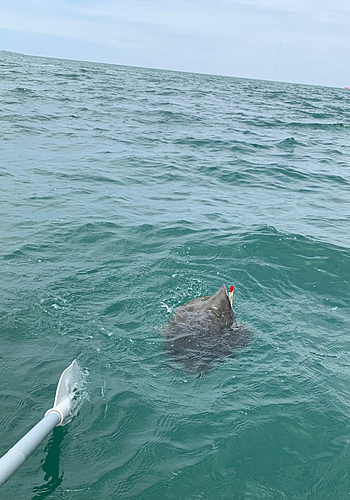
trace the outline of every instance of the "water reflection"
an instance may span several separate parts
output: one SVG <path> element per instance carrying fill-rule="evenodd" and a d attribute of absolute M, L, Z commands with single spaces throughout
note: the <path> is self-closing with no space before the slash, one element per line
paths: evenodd
<path fill-rule="evenodd" d="M 32 500 L 36 500 L 45 498 L 52 494 L 63 481 L 63 471 L 60 476 L 59 468 L 60 448 L 62 442 L 68 430 L 64 427 L 55 427 L 52 434 L 45 448 L 46 456 L 43 462 L 42 468 L 45 474 L 44 476 L 45 484 L 32 488 L 35 494 L 32 498 Z"/>

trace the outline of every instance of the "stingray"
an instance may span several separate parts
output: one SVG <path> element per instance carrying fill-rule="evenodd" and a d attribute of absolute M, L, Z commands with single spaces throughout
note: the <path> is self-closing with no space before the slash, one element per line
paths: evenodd
<path fill-rule="evenodd" d="M 172 361 L 182 365 L 187 373 L 201 375 L 208 372 L 215 362 L 221 362 L 230 357 L 234 357 L 237 350 L 246 346 L 250 340 L 252 333 L 245 323 L 237 324 L 236 316 L 232 309 L 233 285 L 228 295 L 226 286 L 222 285 L 220 289 L 213 296 L 200 297 L 193 299 L 177 308 L 165 331 L 165 339 L 164 350 L 169 354 Z"/>

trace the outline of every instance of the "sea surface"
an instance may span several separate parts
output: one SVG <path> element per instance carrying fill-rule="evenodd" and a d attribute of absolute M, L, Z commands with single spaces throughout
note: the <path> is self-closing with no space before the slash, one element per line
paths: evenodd
<path fill-rule="evenodd" d="M 0 52 L 0 456 L 4 453 L 51 408 L 60 373 L 76 358 L 86 377 L 69 424 L 56 428 L 0 491 L 0 499 L 129 500 L 345 500 L 350 494 L 350 92 L 344 89 L 308 86 L 35 57 Z M 177 306 L 193 298 L 214 293 L 222 284 L 235 286 L 233 307 L 238 319 L 255 331 L 250 343 L 233 357 L 216 364 L 203 376 L 187 373 L 181 365 L 169 364 L 162 333 Z"/>

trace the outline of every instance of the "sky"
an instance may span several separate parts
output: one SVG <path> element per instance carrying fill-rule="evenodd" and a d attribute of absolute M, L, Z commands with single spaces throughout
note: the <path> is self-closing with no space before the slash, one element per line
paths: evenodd
<path fill-rule="evenodd" d="M 239 77 L 339 87 L 350 86 L 350 0 L 6 0 L 0 4 L 0 49 L 34 55 L 110 63 Z"/>

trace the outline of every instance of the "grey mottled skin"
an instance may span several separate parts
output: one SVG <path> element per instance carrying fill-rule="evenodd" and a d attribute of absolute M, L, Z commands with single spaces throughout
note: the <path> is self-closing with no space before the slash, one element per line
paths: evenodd
<path fill-rule="evenodd" d="M 210 370 L 214 362 L 221 362 L 227 357 L 234 357 L 236 349 L 243 347 L 248 344 L 252 333 L 244 323 L 238 325 L 229 298 L 225 285 L 220 288 L 213 296 L 195 298 L 177 308 L 165 331 L 166 344 L 163 349 L 168 352 L 172 360 L 183 365 L 187 373 L 196 373 L 203 374 Z"/>

